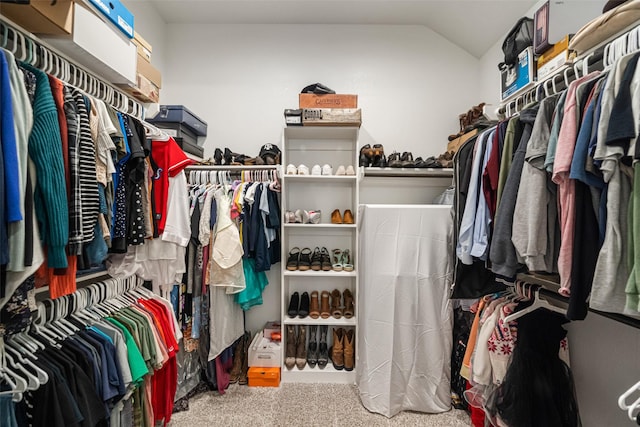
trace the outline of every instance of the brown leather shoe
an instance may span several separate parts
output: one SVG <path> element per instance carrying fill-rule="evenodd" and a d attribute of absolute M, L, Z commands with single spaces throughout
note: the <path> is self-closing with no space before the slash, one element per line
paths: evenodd
<path fill-rule="evenodd" d="M 344 347 L 343 351 L 344 359 L 344 369 L 347 371 L 352 371 L 354 367 L 354 360 L 355 362 L 354 354 L 355 350 L 354 331 L 353 329 L 348 329 L 344 334 Z"/>
<path fill-rule="evenodd" d="M 230 373 L 230 384 L 234 384 L 237 383 L 241 375 L 242 371 L 245 342 L 244 335 L 238 341 L 234 349 L 233 356 L 233 362 L 232 369 Z"/>
<path fill-rule="evenodd" d="M 348 210 L 345 210 L 343 217 L 343 223 L 346 224 L 354 224 L 354 218 L 352 213 L 351 210 L 347 209 Z"/>
<path fill-rule="evenodd" d="M 306 325 L 298 325 L 297 343 L 295 361 L 297 368 L 301 370 L 305 367 L 306 363 L 307 354 L 306 339 Z"/>
<path fill-rule="evenodd" d="M 296 342 L 295 325 L 287 325 L 286 345 L 285 364 L 286 368 L 290 370 L 294 367 L 296 360 Z"/>
<path fill-rule="evenodd" d="M 341 300 L 341 294 L 339 290 L 335 289 L 331 294 L 331 314 L 334 318 L 339 319 L 342 317 Z"/>
<path fill-rule="evenodd" d="M 343 313 L 344 317 L 348 319 L 352 318 L 354 315 L 354 299 L 352 294 L 350 290 L 346 289 L 343 293 L 344 304 L 344 308 Z"/>
<path fill-rule="evenodd" d="M 330 310 L 329 299 L 330 293 L 327 291 L 322 291 L 321 296 L 321 303 L 320 316 L 324 319 L 326 319 L 330 317 Z"/>
<path fill-rule="evenodd" d="M 339 209 L 336 209 L 332 212 L 331 217 L 331 223 L 334 224 L 342 224 L 343 222 Z"/>
<path fill-rule="evenodd" d="M 318 291 L 313 291 L 311 294 L 309 316 L 314 319 L 316 319 L 320 317 L 320 311 L 318 295 Z"/>
<path fill-rule="evenodd" d="M 342 370 L 344 367 L 344 329 L 340 328 L 333 328 L 333 344 L 330 350 L 330 355 L 333 365 L 336 370 Z"/>

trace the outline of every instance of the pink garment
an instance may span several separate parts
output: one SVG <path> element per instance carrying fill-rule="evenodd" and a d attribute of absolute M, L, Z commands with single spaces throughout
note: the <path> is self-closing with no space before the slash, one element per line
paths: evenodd
<path fill-rule="evenodd" d="M 579 112 L 576 111 L 576 90 L 579 85 L 598 76 L 600 72 L 596 71 L 571 83 L 568 88 L 562 123 L 559 133 L 553 169 L 552 179 L 558 186 L 558 212 L 560 224 L 561 243 L 558 260 L 558 270 L 560 277 L 560 288 L 559 293 L 565 296 L 570 295 L 572 257 L 575 226 L 575 181 L 569 178 L 570 169 L 579 128 L 578 117 Z"/>

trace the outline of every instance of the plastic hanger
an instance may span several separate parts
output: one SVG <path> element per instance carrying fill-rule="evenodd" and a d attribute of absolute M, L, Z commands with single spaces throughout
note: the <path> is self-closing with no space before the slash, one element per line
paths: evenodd
<path fill-rule="evenodd" d="M 47 373 L 39 367 L 33 363 L 33 361 L 27 357 L 23 357 L 22 354 L 7 342 L 5 345 L 5 349 L 7 353 L 11 352 L 16 359 L 26 368 L 31 369 L 33 373 L 35 373 L 37 380 L 40 385 L 45 384 L 49 378 Z"/>
<path fill-rule="evenodd" d="M 566 311 L 563 309 L 555 306 L 551 304 L 547 301 L 539 297 L 540 288 L 537 288 L 534 294 L 533 303 L 527 307 L 506 317 L 504 320 L 505 323 L 513 321 L 538 309 L 542 308 L 550 310 L 550 311 L 566 315 Z"/>

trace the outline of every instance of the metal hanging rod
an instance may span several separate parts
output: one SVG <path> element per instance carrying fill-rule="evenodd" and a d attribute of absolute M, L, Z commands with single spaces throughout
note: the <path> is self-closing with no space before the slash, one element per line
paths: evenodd
<path fill-rule="evenodd" d="M 77 88 L 88 95 L 103 101 L 117 110 L 135 117 L 142 121 L 144 117 L 145 110 L 142 104 L 134 100 L 108 82 L 85 69 L 59 51 L 3 16 L 0 16 L 0 47 L 10 51 L 15 55 L 16 59 L 30 64 L 68 84 Z"/>

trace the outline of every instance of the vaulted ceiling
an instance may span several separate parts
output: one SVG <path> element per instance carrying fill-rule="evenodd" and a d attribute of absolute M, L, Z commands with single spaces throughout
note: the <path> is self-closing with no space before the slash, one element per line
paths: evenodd
<path fill-rule="evenodd" d="M 414 1 L 393 0 L 151 0 L 166 23 L 256 24 L 292 24 L 407 25 L 425 25 L 476 57 L 480 57 L 509 30 L 518 19 L 526 14 L 537 1 L 533 0 L 421 0 Z"/>

